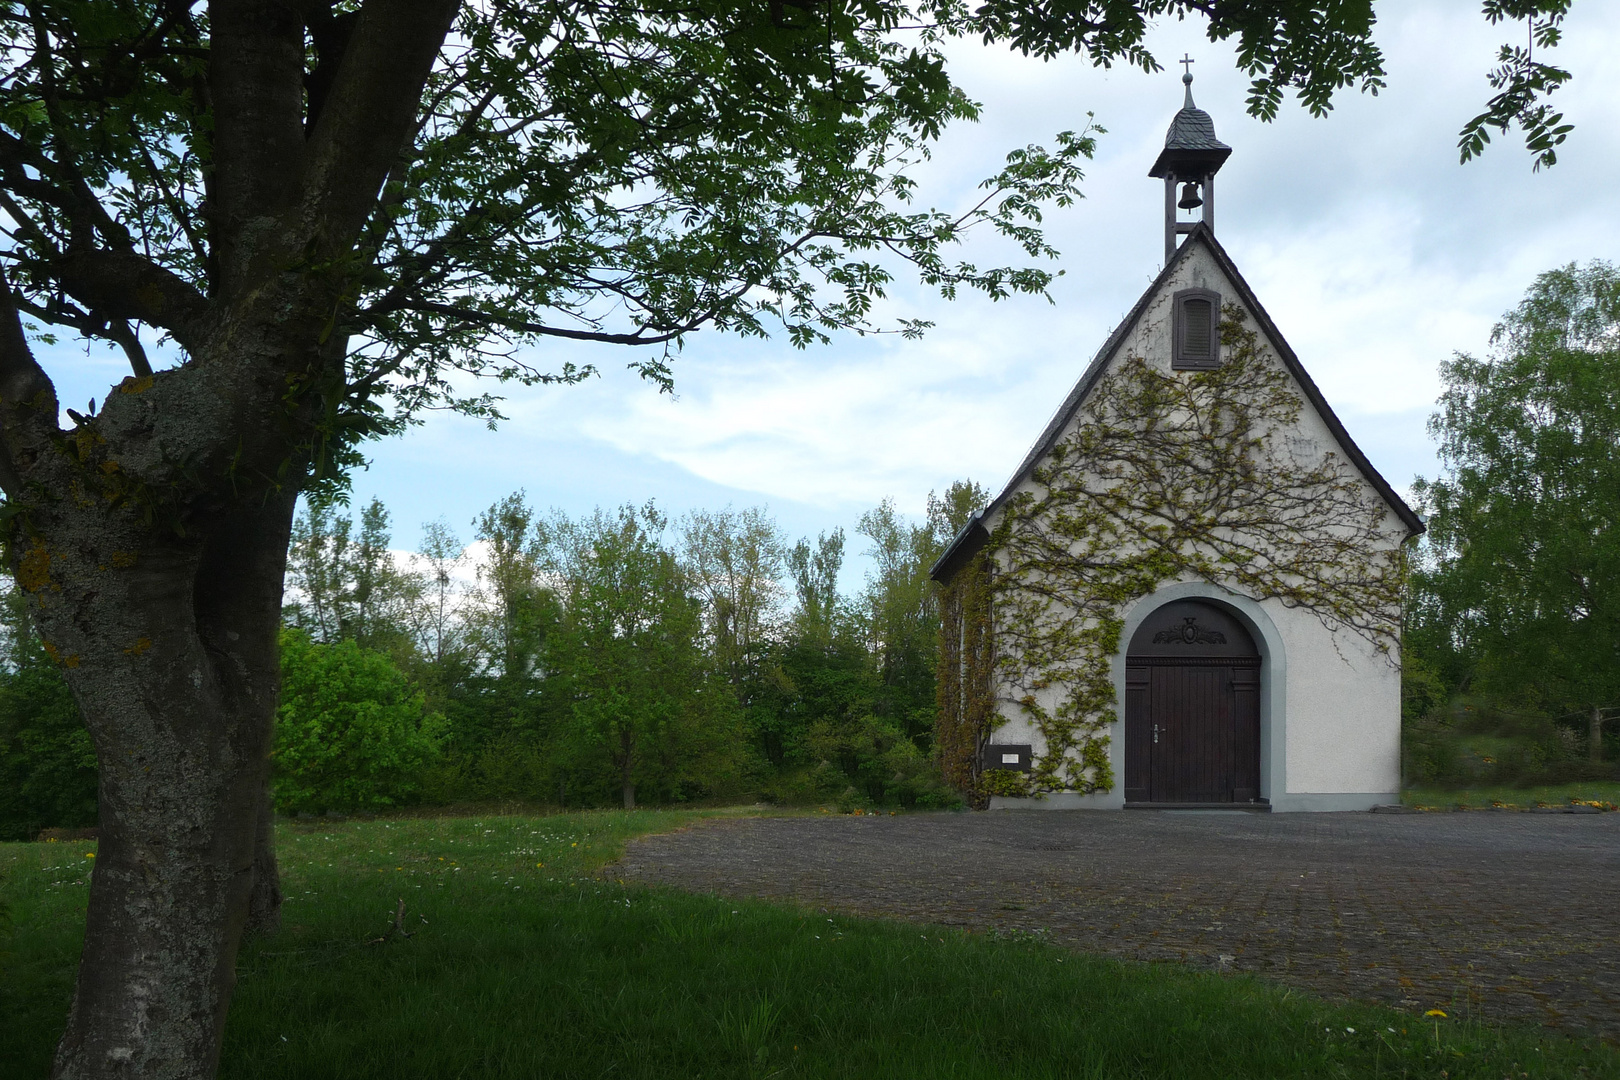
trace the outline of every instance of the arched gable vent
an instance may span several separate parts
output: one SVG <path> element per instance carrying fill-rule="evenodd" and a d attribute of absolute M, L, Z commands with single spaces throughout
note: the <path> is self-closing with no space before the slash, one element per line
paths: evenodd
<path fill-rule="evenodd" d="M 1173 369 L 1182 370 L 1211 369 L 1219 365 L 1219 341 L 1218 322 L 1221 303 L 1221 295 L 1211 290 L 1194 288 L 1178 291 L 1173 298 Z"/>

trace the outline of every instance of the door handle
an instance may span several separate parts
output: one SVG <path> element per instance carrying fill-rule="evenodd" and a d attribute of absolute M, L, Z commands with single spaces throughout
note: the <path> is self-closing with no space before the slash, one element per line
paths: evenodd
<path fill-rule="evenodd" d="M 1156 745 L 1159 741 L 1159 726 L 1156 722 L 1153 726 L 1153 741 Z"/>

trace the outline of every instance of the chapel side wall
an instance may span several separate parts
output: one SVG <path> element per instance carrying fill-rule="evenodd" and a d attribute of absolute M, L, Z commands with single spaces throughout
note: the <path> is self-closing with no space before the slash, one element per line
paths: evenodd
<path fill-rule="evenodd" d="M 1269 695 L 1279 704 L 1263 735 L 1268 751 L 1261 788 L 1276 810 L 1351 810 L 1399 800 L 1400 674 L 1398 657 L 1379 653 L 1372 644 L 1346 630 L 1334 635 L 1311 612 L 1287 608 L 1279 601 L 1265 601 L 1262 608 L 1274 623 L 1285 656 L 1283 683 Z M 1226 303 L 1238 303 L 1238 291 L 1206 248 L 1193 251 L 1144 311 L 1116 352 L 1116 362 L 1137 355 L 1163 371 L 1170 371 L 1172 297 L 1177 290 L 1198 286 L 1219 292 Z M 1040 800 L 993 798 L 991 807 L 1104 808 L 1123 806 L 1123 656 L 1116 656 L 1117 716 L 1108 729 L 1115 784 L 1111 792 L 1090 796 L 1059 792 Z M 1301 460 L 1320 460 L 1322 453 L 1343 454 L 1331 431 L 1296 383 L 1293 388 L 1302 401 L 1301 416 L 1284 441 Z M 1004 724 L 993 736 L 998 743 L 1032 743 L 1037 756 L 1047 749 L 1039 732 L 1012 701 L 1008 686 L 993 687 Z M 1404 538 L 1404 527 L 1391 513 L 1385 527 L 1384 551 L 1398 549 Z M 1039 693 L 1044 707 L 1053 708 L 1062 692 L 1055 686 Z M 1366 498 L 1382 501 L 1375 490 L 1363 481 Z M 1068 424 L 1061 437 L 1073 435 L 1079 415 Z M 984 524 L 993 532 L 1000 523 L 998 514 Z M 1028 478 L 1019 490 L 1039 490 Z M 1249 328 L 1258 329 L 1251 313 L 1246 313 Z"/>
<path fill-rule="evenodd" d="M 1286 714 L 1282 719 L 1281 770 L 1274 770 L 1270 798 L 1274 810 L 1358 810 L 1400 800 L 1400 671 L 1397 657 L 1383 654 L 1363 638 L 1346 632 L 1332 633 L 1311 612 L 1283 607 L 1280 601 L 1267 601 L 1263 606 L 1278 627 L 1288 659 L 1286 674 Z"/>

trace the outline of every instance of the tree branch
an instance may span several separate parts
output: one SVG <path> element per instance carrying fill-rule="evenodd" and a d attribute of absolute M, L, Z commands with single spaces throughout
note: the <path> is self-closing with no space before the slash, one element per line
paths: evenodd
<path fill-rule="evenodd" d="M 167 330 L 183 348 L 194 344 L 199 323 L 208 310 L 208 300 L 190 283 L 136 253 L 94 250 L 68 252 L 54 264 L 65 292 L 94 312 L 107 318 L 138 321 Z"/>
<path fill-rule="evenodd" d="M 111 319 L 104 332 L 107 337 L 117 343 L 124 351 L 137 378 L 152 377 L 153 371 L 138 334 L 128 321 L 120 319 Z"/>
<path fill-rule="evenodd" d="M 50 437 L 59 433 L 57 418 L 59 406 L 52 382 L 29 348 L 12 291 L 0 269 L 0 486 L 10 499 L 21 496 L 26 469 L 44 448 Z"/>
<path fill-rule="evenodd" d="M 524 319 L 424 300 L 416 300 L 396 305 L 387 311 L 415 311 L 440 315 L 459 319 L 479 325 L 502 328 L 519 333 L 625 345 L 648 345 L 663 344 L 695 329 L 705 320 L 700 319 L 671 330 L 649 335 L 638 332 L 629 334 L 579 330 L 532 322 Z"/>
<path fill-rule="evenodd" d="M 283 258 L 289 253 L 274 250 L 274 238 L 283 215 L 295 205 L 303 153 L 305 30 L 298 6 L 276 0 L 215 0 L 210 6 L 210 88 L 213 101 L 211 223 L 219 276 L 219 296 L 229 299 L 252 282 L 248 267 L 264 257 Z"/>
<path fill-rule="evenodd" d="M 381 185 L 416 127 L 417 112 L 424 86 L 459 5 L 459 0 L 366 0 L 309 140 L 301 181 L 303 222 L 317 251 L 331 256 L 349 250 L 372 210 Z"/>

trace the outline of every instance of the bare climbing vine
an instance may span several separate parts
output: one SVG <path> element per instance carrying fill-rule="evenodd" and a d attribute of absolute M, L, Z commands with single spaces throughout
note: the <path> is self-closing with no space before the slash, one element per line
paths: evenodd
<path fill-rule="evenodd" d="M 981 777 L 980 760 L 985 740 L 993 727 L 994 700 L 992 690 L 993 649 L 989 627 L 990 579 L 985 554 L 981 551 L 969 560 L 942 591 L 935 747 L 945 780 L 964 793 L 973 809 L 985 809 L 988 796 Z"/>
<path fill-rule="evenodd" d="M 1080 422 L 1033 471 L 1028 485 L 1007 502 L 986 548 L 945 587 L 941 670 L 955 669 L 941 684 L 941 752 L 967 756 L 947 765 L 947 773 L 980 805 L 992 794 L 1029 796 L 1053 791 L 1106 792 L 1115 785 L 1107 748 L 1116 699 L 1108 664 L 1119 650 L 1127 605 L 1170 581 L 1205 581 L 1253 598 L 1311 611 L 1330 630 L 1355 634 L 1386 655 L 1398 641 L 1404 560 L 1387 531 L 1388 508 L 1348 461 L 1315 445 L 1296 431 L 1302 403 L 1286 371 L 1230 305 L 1221 325 L 1224 362 L 1214 371 L 1164 372 L 1132 356 L 1099 381 L 1084 405 Z M 980 771 L 978 754 L 994 729 L 1021 712 L 1046 743 L 1031 772 Z"/>

